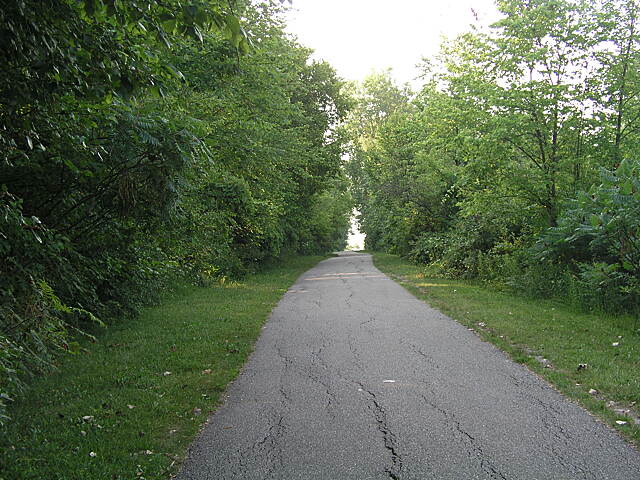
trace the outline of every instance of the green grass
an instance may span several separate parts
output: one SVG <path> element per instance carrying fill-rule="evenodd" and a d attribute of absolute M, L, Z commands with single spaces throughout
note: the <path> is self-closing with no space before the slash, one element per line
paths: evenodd
<path fill-rule="evenodd" d="M 323 257 L 299 257 L 289 259 L 285 264 L 248 277 L 241 282 L 208 288 L 184 287 L 158 307 L 148 309 L 138 319 L 108 328 L 86 352 L 65 360 L 57 371 L 34 380 L 28 394 L 9 410 L 14 420 L 0 440 L 0 478 L 4 480 L 33 479 L 43 480 L 152 479 L 166 478 L 177 469 L 189 445 L 211 411 L 215 409 L 228 383 L 236 377 L 250 352 L 265 320 L 282 295 L 300 274 L 318 262 Z"/>
<path fill-rule="evenodd" d="M 465 325 L 476 330 L 483 339 L 493 343 L 506 352 L 516 361 L 524 364 L 556 386 L 561 391 L 607 422 L 640 447 L 640 425 L 636 425 L 632 417 L 617 413 L 613 409 L 631 409 L 637 415 L 640 404 L 640 333 L 638 320 L 631 317 L 578 312 L 555 301 L 530 299 L 491 289 L 470 281 L 439 278 L 423 266 L 413 265 L 392 254 L 373 253 L 375 265 L 400 283 L 415 295 Z M 587 364 L 588 368 L 578 371 L 578 364 Z M 545 368 L 542 358 L 549 361 L 551 368 Z M 618 425 L 615 421 L 627 421 L 627 425 Z M 590 389 L 598 390 L 597 395 L 589 394 Z"/>

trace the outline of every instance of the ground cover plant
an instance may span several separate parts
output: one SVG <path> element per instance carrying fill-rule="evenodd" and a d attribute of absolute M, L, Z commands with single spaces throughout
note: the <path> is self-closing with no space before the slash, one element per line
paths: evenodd
<path fill-rule="evenodd" d="M 61 360 L 59 369 L 32 382 L 29 395 L 11 409 L 12 420 L 0 439 L 0 479 L 12 480 L 163 479 L 176 471 L 186 450 L 210 412 L 215 409 L 228 382 L 235 378 L 248 356 L 266 318 L 286 290 L 299 275 L 321 260 L 319 256 L 289 257 L 284 263 L 238 281 L 210 287 L 183 286 L 161 305 L 145 310 L 136 321 L 118 324 L 98 334 L 97 343 L 84 342 L 78 354 Z"/>
<path fill-rule="evenodd" d="M 380 270 L 389 275 L 418 297 L 475 331 L 484 339 L 492 343 L 557 387 L 562 392 L 582 405 L 633 441 L 636 445 L 640 445 L 640 350 L 640 323 L 634 316 L 583 312 L 553 300 L 532 299 L 489 288 L 477 281 L 446 278 L 433 269 L 411 263 L 394 254 L 374 253 L 374 263 Z"/>

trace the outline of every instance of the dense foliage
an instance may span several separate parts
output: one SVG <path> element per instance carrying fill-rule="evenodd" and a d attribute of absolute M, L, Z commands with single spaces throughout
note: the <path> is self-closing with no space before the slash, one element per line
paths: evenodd
<path fill-rule="evenodd" d="M 289 252 L 319 253 L 344 246 L 351 203 L 341 166 L 342 140 L 336 128 L 349 106 L 340 82 L 330 65 L 309 60 L 310 52 L 285 35 L 278 14 L 280 2 L 206 1 L 25 0 L 1 2 L 0 18 L 0 340 L 0 416 L 9 397 L 19 392 L 25 374 L 50 366 L 56 350 L 77 351 L 69 330 L 86 330 L 86 322 L 101 322 L 133 313 L 177 276 L 201 283 L 243 273 Z"/>
<path fill-rule="evenodd" d="M 628 0 L 501 0 L 496 3 L 503 18 L 489 28 L 477 28 L 444 45 L 440 57 L 424 62 L 425 86 L 415 95 L 395 85 L 385 73 L 372 76 L 356 92 L 359 102 L 348 122 L 353 141 L 349 169 L 368 247 L 408 256 L 417 262 L 433 264 L 446 274 L 482 279 L 537 295 L 557 295 L 587 308 L 637 311 L 640 299 L 638 259 L 640 232 L 638 220 L 640 143 L 640 50 L 637 2 Z"/>

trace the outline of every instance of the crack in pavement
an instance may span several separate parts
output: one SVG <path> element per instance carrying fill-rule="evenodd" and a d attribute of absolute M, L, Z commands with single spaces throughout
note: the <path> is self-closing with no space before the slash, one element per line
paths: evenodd
<path fill-rule="evenodd" d="M 328 382 L 323 379 L 321 375 L 315 375 L 313 371 L 310 368 L 307 373 L 307 377 L 319 384 L 323 387 L 327 396 L 327 401 L 325 408 L 332 419 L 335 419 L 335 414 L 331 408 L 337 401 L 336 397 Z M 319 364 L 320 367 L 329 374 L 331 370 L 320 354 L 327 347 L 327 343 L 324 338 L 322 345 L 316 350 L 311 350 L 312 366 Z"/>
<path fill-rule="evenodd" d="M 359 326 L 363 326 L 367 325 L 376 320 L 376 317 L 374 316 L 370 316 L 367 320 L 360 322 Z"/>
<path fill-rule="evenodd" d="M 422 350 L 412 343 L 404 341 L 402 338 L 399 343 L 402 345 L 408 346 L 411 351 L 422 357 L 424 361 L 434 368 L 439 369 L 440 367 L 431 356 L 424 352 Z"/>
<path fill-rule="evenodd" d="M 355 361 L 354 364 L 357 368 L 359 371 L 364 372 L 361 361 L 361 358 L 356 347 L 354 345 L 354 339 L 351 333 L 349 333 L 347 339 L 348 346 L 351 353 Z"/>
<path fill-rule="evenodd" d="M 564 417 L 563 413 L 553 406 L 537 397 L 535 393 L 540 390 L 540 385 L 535 383 L 527 377 L 520 377 L 510 373 L 507 378 L 517 387 L 517 393 L 519 397 L 527 399 L 540 407 L 541 411 L 539 417 L 540 423 L 548 433 L 547 438 L 552 437 L 559 443 L 566 446 L 570 446 L 573 436 L 563 428 L 562 422 L 558 419 Z M 560 451 L 555 442 L 547 442 L 543 443 L 543 448 L 563 467 L 574 474 L 579 475 L 582 480 L 597 480 L 597 476 L 580 465 L 574 462 L 569 461 L 567 456 Z"/>
<path fill-rule="evenodd" d="M 281 346 L 276 345 L 276 351 L 283 363 L 284 368 L 280 378 L 280 384 L 278 387 L 278 391 L 280 398 L 280 409 L 274 408 L 269 421 L 270 425 L 262 438 L 254 442 L 250 448 L 245 454 L 240 456 L 240 464 L 244 471 L 249 471 L 244 465 L 244 461 L 252 458 L 261 459 L 263 465 L 266 472 L 262 477 L 263 480 L 267 480 L 273 475 L 276 470 L 276 465 L 282 466 L 284 462 L 282 449 L 280 445 L 280 439 L 286 431 L 285 421 L 285 417 L 292 399 L 284 386 L 283 380 L 292 365 L 292 361 L 287 355 L 283 353 Z"/>
<path fill-rule="evenodd" d="M 502 480 L 509 480 L 487 457 L 476 438 L 464 429 L 461 424 L 456 418 L 454 414 L 441 407 L 434 401 L 428 398 L 426 395 L 422 394 L 424 402 L 443 416 L 445 425 L 452 429 L 458 434 L 456 438 L 461 438 L 466 447 L 467 453 L 469 457 L 478 461 L 481 469 L 493 479 Z M 426 382 L 427 390 L 432 390 Z"/>
<path fill-rule="evenodd" d="M 284 416 L 280 416 L 276 422 L 270 426 L 265 435 L 262 439 L 258 440 L 252 445 L 252 449 L 255 450 L 262 447 L 268 442 L 273 445 L 275 442 L 275 440 L 284 429 L 283 420 L 284 422 Z"/>
<path fill-rule="evenodd" d="M 373 392 L 364 387 L 362 383 L 358 382 L 354 382 L 362 391 L 368 395 L 370 400 L 368 408 L 373 411 L 378 430 L 382 433 L 384 446 L 390 454 L 391 458 L 391 465 L 385 469 L 385 473 L 393 480 L 400 480 L 403 468 L 402 456 L 398 451 L 397 442 L 395 434 L 389 429 L 386 411 Z"/>
<path fill-rule="evenodd" d="M 284 416 L 281 416 L 276 423 L 270 427 L 264 439 L 256 446 L 261 447 L 265 445 L 269 445 L 265 448 L 259 448 L 257 452 L 264 451 L 264 457 L 266 461 L 266 473 L 262 478 L 265 480 L 271 477 L 276 470 L 275 464 L 282 466 L 283 464 L 282 451 L 279 447 L 279 440 L 286 429 L 284 425 Z M 255 457 L 260 458 L 259 452 Z"/>
<path fill-rule="evenodd" d="M 347 306 L 347 307 L 351 307 L 351 300 L 354 294 L 353 291 L 350 291 L 349 295 L 345 298 L 345 302 Z"/>
<path fill-rule="evenodd" d="M 546 430 L 551 435 L 560 443 L 566 446 L 570 444 L 572 437 L 562 426 L 558 421 L 557 416 L 562 414 L 557 409 L 535 397 L 533 398 L 542 408 L 542 414 L 540 418 L 542 424 Z M 550 452 L 557 462 L 568 470 L 575 474 L 580 475 L 583 480 L 597 480 L 597 476 L 580 465 L 566 460 L 567 457 L 557 448 L 555 442 L 545 442 L 544 446 L 546 450 Z"/>

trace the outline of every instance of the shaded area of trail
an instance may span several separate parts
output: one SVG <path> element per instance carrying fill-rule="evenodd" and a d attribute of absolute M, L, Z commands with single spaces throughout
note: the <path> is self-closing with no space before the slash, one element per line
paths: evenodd
<path fill-rule="evenodd" d="M 629 480 L 640 479 L 640 453 L 625 443 L 617 434 L 566 399 L 534 375 L 460 325 L 421 302 L 375 268 L 368 254 L 345 254 L 324 261 L 301 277 L 283 298 L 269 320 L 246 368 L 229 390 L 226 404 L 215 414 L 193 446 L 179 480 L 230 479 L 416 479 Z"/>

